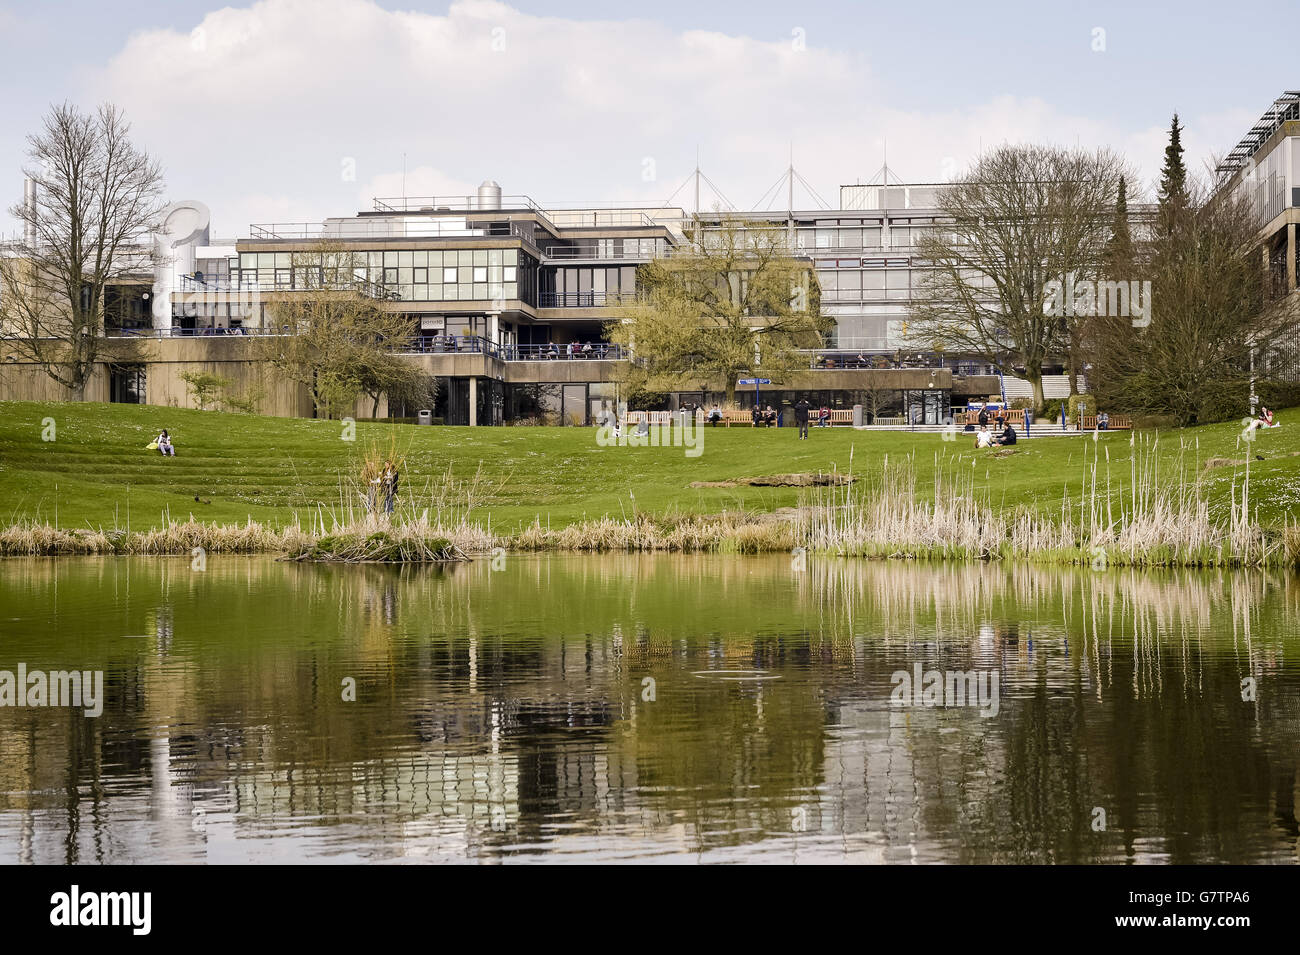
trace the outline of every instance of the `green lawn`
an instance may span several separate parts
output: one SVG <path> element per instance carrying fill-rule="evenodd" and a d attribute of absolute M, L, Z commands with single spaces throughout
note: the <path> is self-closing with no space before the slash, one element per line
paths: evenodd
<path fill-rule="evenodd" d="M 886 455 L 915 454 L 919 491 L 930 491 L 937 457 L 945 469 L 965 468 L 994 505 L 1034 504 L 1059 514 L 1063 488 L 1079 494 L 1086 457 L 1108 448 L 1113 489 L 1129 481 L 1129 435 L 1114 432 L 1095 444 L 1090 437 L 1023 441 L 1012 455 L 998 459 L 974 450 L 966 437 L 944 443 L 939 435 L 814 429 L 810 441 L 798 442 L 795 430 L 704 429 L 702 455 L 688 458 L 681 448 L 600 447 L 593 428 L 489 428 L 423 427 L 357 423 L 355 442 L 342 441 L 340 422 L 276 418 L 132 405 L 0 402 L 0 524 L 37 519 L 68 527 L 128 526 L 137 531 L 162 523 L 163 515 L 223 523 L 254 519 L 279 525 L 315 506 L 339 507 L 341 483 L 354 480 L 363 451 L 376 444 L 386 452 L 392 440 L 405 459 L 404 492 L 422 505 L 445 489 L 448 501 L 463 502 L 472 486 L 477 501 L 472 517 L 506 533 L 538 517 L 554 526 L 599 516 L 676 510 L 709 513 L 740 507 L 767 510 L 799 503 L 801 492 L 794 488 L 691 488 L 691 482 L 848 467 L 852 448 L 854 472 L 872 469 Z M 1300 515 L 1300 442 L 1300 409 L 1278 414 L 1285 427 L 1261 434 L 1250 449 L 1252 497 L 1265 524 Z M 1160 434 L 1164 474 L 1173 482 L 1179 443 L 1200 442 L 1183 463 L 1188 476 L 1197 471 L 1196 457 L 1245 457 L 1237 442 L 1240 425 L 1225 424 Z M 1215 508 L 1225 508 L 1234 473 L 1240 481 L 1244 467 L 1222 467 L 1206 476 Z M 179 456 L 166 459 L 144 448 L 164 426 L 172 433 Z M 54 419 L 54 441 L 42 441 L 43 419 Z"/>

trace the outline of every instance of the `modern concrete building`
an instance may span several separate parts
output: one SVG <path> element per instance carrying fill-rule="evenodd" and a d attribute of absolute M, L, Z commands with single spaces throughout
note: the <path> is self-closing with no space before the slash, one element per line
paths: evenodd
<path fill-rule="evenodd" d="M 264 413 L 310 416 L 313 407 L 302 386 L 266 377 L 253 349 L 255 337 L 277 334 L 274 303 L 320 289 L 302 276 L 304 259 L 326 248 L 350 258 L 350 282 L 410 318 L 414 331 L 406 356 L 441 382 L 435 416 L 450 424 L 486 425 L 522 421 L 588 425 L 619 400 L 619 367 L 629 358 L 606 340 L 605 327 L 636 294 L 638 266 L 688 248 L 693 218 L 674 205 L 547 208 L 525 196 L 508 196 L 490 179 L 473 196 L 377 198 L 369 211 L 316 223 L 257 223 L 242 238 L 213 237 L 207 207 L 193 200 L 168 206 L 153 244 L 154 268 L 112 288 L 105 303 L 106 335 L 138 341 L 131 360 L 106 364 L 86 393 L 90 399 L 186 406 L 191 400 L 181 374 L 204 370 L 231 380 L 236 393 L 260 392 Z M 936 222 L 939 184 L 897 184 L 885 172 L 880 185 L 843 185 L 838 209 L 728 214 L 724 217 L 786 231 L 792 252 L 817 276 L 823 313 L 834 323 L 821 346 L 806 350 L 807 369 L 763 389 L 761 403 L 790 406 L 801 397 L 840 410 L 861 404 L 874 414 L 930 425 L 944 421 L 952 404 L 1004 393 L 1001 377 L 978 361 L 908 353 L 905 335 L 909 303 L 921 277 L 915 255 L 918 236 Z M 18 368 L 0 387 L 10 397 L 60 398 L 36 368 Z M 713 391 L 683 390 L 667 396 L 666 407 L 721 400 L 723 382 Z M 418 408 L 384 407 L 380 416 L 413 417 Z M 723 213 L 701 215 L 705 230 L 721 225 Z M 753 404 L 755 392 L 742 390 L 736 396 L 742 408 Z"/>
<path fill-rule="evenodd" d="M 1251 202 L 1259 219 L 1261 258 L 1271 280 L 1271 290 L 1275 296 L 1293 295 L 1300 286 L 1300 266 L 1297 261 L 1297 231 L 1300 226 L 1300 91 L 1292 90 L 1280 95 L 1259 120 L 1216 168 L 1220 189 L 1238 190 Z"/>

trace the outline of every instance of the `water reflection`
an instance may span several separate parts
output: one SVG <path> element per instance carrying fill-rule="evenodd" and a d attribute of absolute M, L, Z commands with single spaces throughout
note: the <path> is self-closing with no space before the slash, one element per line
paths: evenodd
<path fill-rule="evenodd" d="M 1174 861 L 1297 861 L 1297 754 L 1300 750 L 1300 589 L 1294 577 L 1253 574 L 1065 570 L 1022 565 L 941 566 L 859 561 L 814 561 L 797 573 L 786 558 L 663 556 L 523 557 L 444 568 L 325 567 L 217 557 L 199 574 L 184 560 L 6 561 L 0 568 L 0 667 L 103 669 L 107 700 L 99 720 L 56 709 L 0 708 L 0 861 L 40 862 L 339 860 L 502 860 L 543 857 L 1006 862 Z M 1002 699 L 992 719 L 969 707 L 891 706 L 892 673 L 921 670 L 997 672 Z M 701 679 L 720 670 L 745 671 L 743 679 Z"/>

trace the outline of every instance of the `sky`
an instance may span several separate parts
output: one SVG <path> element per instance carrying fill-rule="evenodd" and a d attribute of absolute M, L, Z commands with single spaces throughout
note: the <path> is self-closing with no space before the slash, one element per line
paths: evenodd
<path fill-rule="evenodd" d="M 1282 90 L 1300 88 L 1294 53 L 1296 2 L 1215 3 L 1067 2 L 767 2 L 496 0 L 396 4 L 371 0 L 261 0 L 222 6 L 198 0 L 15 3 L 0 2 L 0 235 L 16 231 L 7 208 L 20 199 L 27 138 L 54 102 L 70 101 L 86 109 L 109 100 L 125 110 L 137 143 L 163 162 L 170 200 L 197 199 L 211 207 L 215 236 L 246 236 L 250 223 L 312 221 L 371 208 L 373 196 L 467 196 L 486 177 L 544 204 L 619 201 L 692 205 L 695 162 L 732 205 L 754 209 L 791 162 L 817 195 L 796 189 L 797 208 L 837 203 L 839 184 L 872 181 L 884 162 L 905 182 L 936 182 L 961 174 L 983 149 L 1007 141 L 1115 148 L 1133 164 L 1139 194 L 1153 195 L 1171 115 L 1181 115 L 1189 168 L 1199 172 L 1232 147 Z M 720 202 L 706 186 L 701 205 Z"/>

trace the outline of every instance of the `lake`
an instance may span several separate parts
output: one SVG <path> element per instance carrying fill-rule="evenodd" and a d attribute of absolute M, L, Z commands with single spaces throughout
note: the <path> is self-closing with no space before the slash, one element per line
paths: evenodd
<path fill-rule="evenodd" d="M 1001 564 L 924 564 L 787 557 L 515 554 L 449 566 L 314 565 L 211 555 L 200 570 L 188 559 L 89 558 L 0 561 L 0 671 L 12 674 L 0 714 L 0 863 L 216 862 L 804 861 L 1013 863 L 1300 862 L 1300 579 L 1288 574 L 1104 571 Z M 98 716 L 53 698 L 56 672 L 102 673 Z M 44 705 L 17 705 L 19 668 L 51 676 Z"/>

